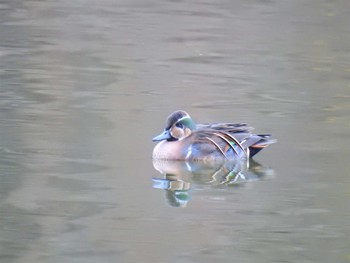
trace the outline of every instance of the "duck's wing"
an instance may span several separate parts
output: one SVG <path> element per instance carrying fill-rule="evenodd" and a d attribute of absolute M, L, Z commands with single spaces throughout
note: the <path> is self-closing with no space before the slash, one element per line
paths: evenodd
<path fill-rule="evenodd" d="M 219 155 L 223 156 L 228 159 L 237 158 L 244 158 L 248 157 L 245 150 L 241 144 L 240 140 L 250 135 L 247 133 L 234 133 L 234 135 L 239 135 L 238 137 L 234 136 L 229 132 L 216 129 L 207 128 L 203 128 L 195 131 L 191 135 L 193 147 L 197 154 L 208 155 Z"/>
<path fill-rule="evenodd" d="M 194 133 L 196 140 L 199 144 L 204 142 L 208 143 L 209 140 L 215 147 L 213 147 L 225 153 L 230 150 L 230 149 L 234 151 L 237 156 L 241 156 L 244 151 L 250 159 L 252 157 L 264 148 L 271 144 L 276 142 L 276 140 L 269 138 L 272 136 L 269 134 L 253 134 L 250 132 L 253 128 L 248 126 L 245 124 L 234 124 L 228 123 L 225 125 L 221 125 L 223 124 L 205 126 Z"/>
<path fill-rule="evenodd" d="M 253 128 L 244 123 L 205 123 L 203 124 L 199 124 L 197 125 L 197 129 L 214 130 L 222 132 L 235 133 L 250 133 L 253 129 Z"/>

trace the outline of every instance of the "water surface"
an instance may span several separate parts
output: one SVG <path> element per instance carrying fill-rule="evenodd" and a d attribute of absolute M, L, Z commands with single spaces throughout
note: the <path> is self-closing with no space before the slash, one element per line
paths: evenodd
<path fill-rule="evenodd" d="M 349 1 L 157 1 L 77 1 L 31 1 L 1 1 L 0 6 L 0 256 L 1 262 L 260 262 L 350 262 L 349 146 L 350 118 L 350 62 Z M 198 122 L 231 121 L 248 123 L 263 133 L 272 133 L 279 142 L 257 155 L 256 160 L 265 170 L 264 176 L 249 177 L 234 184 L 220 184 L 204 176 L 182 178 L 180 184 L 186 191 L 186 201 L 179 205 L 169 202 L 172 193 L 155 185 L 154 178 L 165 179 L 153 166 L 150 156 L 154 145 L 150 139 L 162 130 L 166 116 L 176 109 L 185 109 Z"/>

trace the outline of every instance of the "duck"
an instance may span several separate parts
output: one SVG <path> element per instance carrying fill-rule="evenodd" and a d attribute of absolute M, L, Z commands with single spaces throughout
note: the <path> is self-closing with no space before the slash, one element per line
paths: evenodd
<path fill-rule="evenodd" d="M 153 148 L 152 159 L 157 160 L 201 161 L 208 162 L 220 160 L 221 161 L 227 161 L 248 160 L 254 156 L 264 148 L 277 141 L 272 139 L 270 134 L 256 134 L 252 133 L 253 128 L 244 123 L 210 123 L 196 124 L 188 113 L 182 110 L 177 110 L 168 116 L 166 122 L 165 127 L 162 133 L 151 140 L 159 143 Z"/>

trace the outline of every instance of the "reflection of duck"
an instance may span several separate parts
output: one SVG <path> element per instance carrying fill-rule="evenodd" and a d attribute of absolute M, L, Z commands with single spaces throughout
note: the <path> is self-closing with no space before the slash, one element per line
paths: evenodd
<path fill-rule="evenodd" d="M 235 162 L 213 162 L 209 164 L 201 162 L 193 162 L 153 159 L 153 167 L 162 174 L 165 178 L 153 178 L 153 186 L 154 188 L 166 190 L 167 201 L 173 206 L 186 206 L 186 205 L 190 199 L 189 192 L 191 185 L 232 186 L 241 185 L 241 183 L 249 181 L 257 180 L 264 176 L 272 173 L 272 170 L 265 168 L 254 160 Z"/>
<path fill-rule="evenodd" d="M 269 139 L 270 135 L 266 134 L 251 134 L 252 128 L 242 123 L 224 123 L 202 124 L 195 124 L 189 114 L 184 111 L 176 111 L 167 118 L 167 123 L 163 133 L 153 138 L 153 141 L 160 141 L 153 150 L 153 159 L 181 160 L 192 161 L 234 160 L 246 160 L 252 157 L 262 149 L 276 141 Z"/>

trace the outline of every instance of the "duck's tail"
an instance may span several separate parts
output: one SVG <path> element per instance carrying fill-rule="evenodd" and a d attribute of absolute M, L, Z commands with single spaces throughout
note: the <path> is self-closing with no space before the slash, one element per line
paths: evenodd
<path fill-rule="evenodd" d="M 256 136 L 257 136 L 261 138 L 253 144 L 248 147 L 249 149 L 249 158 L 251 158 L 259 152 L 264 148 L 278 141 L 274 139 L 270 139 L 271 135 L 269 134 L 257 134 Z"/>

